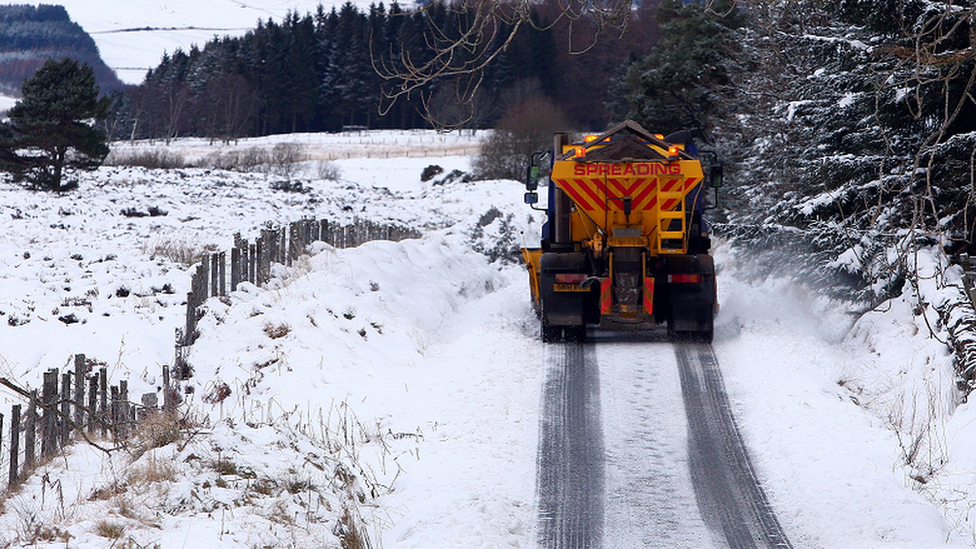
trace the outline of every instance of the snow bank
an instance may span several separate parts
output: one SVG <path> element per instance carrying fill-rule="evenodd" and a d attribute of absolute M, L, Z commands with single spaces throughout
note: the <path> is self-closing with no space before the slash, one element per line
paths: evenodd
<path fill-rule="evenodd" d="M 181 324 L 191 261 L 204 249 L 228 249 L 235 231 L 251 237 L 268 221 L 283 223 L 304 217 L 327 217 L 343 223 L 359 218 L 402 223 L 431 231 L 424 239 L 398 243 L 374 242 L 356 249 L 337 250 L 321 244 L 290 268 L 276 267 L 275 278 L 265 289 L 246 284 L 227 300 L 210 299 L 200 323 L 202 335 L 188 357 L 196 374 L 185 386 L 195 434 L 188 441 L 106 457 L 83 445 L 38 470 L 7 503 L 0 520 L 4 546 L 26 544 L 107 547 L 128 539 L 140 545 L 180 546 L 185 540 L 228 547 L 334 545 L 351 528 L 387 547 L 431 547 L 436 540 L 453 539 L 467 547 L 526 546 L 534 539 L 534 471 L 541 362 L 534 318 L 524 294 L 525 272 L 472 250 L 476 244 L 491 248 L 494 236 L 538 238 L 538 221 L 522 211 L 520 185 L 514 182 L 421 182 L 420 171 L 434 162 L 449 171 L 467 168 L 467 158 L 441 157 L 385 161 L 339 160 L 343 181 L 305 180 L 303 194 L 272 191 L 273 176 L 196 169 L 164 171 L 106 167 L 83 179 L 80 191 L 65 195 L 37 194 L 3 182 L 0 215 L 11 236 L 0 244 L 0 319 L 0 373 L 33 387 L 47 367 L 60 367 L 78 351 L 107 364 L 113 380 L 129 376 L 131 393 L 158 391 L 160 369 L 172 360 L 174 329 Z M 122 210 L 146 211 L 153 206 L 166 215 L 128 218 Z M 79 321 L 69 324 L 57 320 L 69 312 Z M 215 390 L 225 383 L 230 395 Z"/>
<path fill-rule="evenodd" d="M 957 404 L 952 361 L 941 333 L 928 330 L 939 323 L 931 308 L 921 316 L 912 292 L 870 311 L 848 310 L 849 305 L 814 297 L 801 285 L 786 279 L 753 280 L 747 264 L 730 265 L 722 260 L 728 249 L 720 249 L 719 263 L 727 266 L 720 275 L 721 314 L 717 322 L 715 345 L 742 431 L 768 495 L 794 545 L 831 548 L 866 547 L 904 548 L 970 546 L 973 530 L 945 505 L 944 495 L 931 491 L 934 485 L 953 486 L 962 501 L 963 480 L 943 467 L 953 461 L 947 451 L 945 426 Z"/>

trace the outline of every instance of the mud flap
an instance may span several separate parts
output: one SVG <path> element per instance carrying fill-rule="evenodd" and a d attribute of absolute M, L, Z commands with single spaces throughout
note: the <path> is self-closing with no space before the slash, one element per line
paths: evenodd
<path fill-rule="evenodd" d="M 541 302 L 543 327 L 568 327 L 585 325 L 585 299 L 589 292 L 572 292 L 554 291 L 556 274 L 575 273 L 585 273 L 587 264 L 585 255 L 581 253 L 542 253 L 539 263 L 540 267 L 539 287 Z"/>
<path fill-rule="evenodd" d="M 552 295 L 544 298 L 542 310 L 543 312 L 543 321 L 545 325 L 554 326 L 580 326 L 584 325 L 584 306 L 582 297 L 575 295 Z"/>
<path fill-rule="evenodd" d="M 694 273 L 701 276 L 701 282 L 696 284 L 676 283 L 669 285 L 670 309 L 667 320 L 669 333 L 673 335 L 679 334 L 694 335 L 700 339 L 711 342 L 717 300 L 713 265 L 711 257 L 704 255 L 699 255 L 692 259 L 698 264 L 693 267 L 689 265 L 683 265 L 681 271 Z"/>

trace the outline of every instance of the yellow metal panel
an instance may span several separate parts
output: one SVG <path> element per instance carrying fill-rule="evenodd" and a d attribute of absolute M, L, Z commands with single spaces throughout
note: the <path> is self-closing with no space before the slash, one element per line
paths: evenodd
<path fill-rule="evenodd" d="M 542 251 L 541 248 L 522 248 L 521 252 L 529 272 L 531 295 L 537 307 L 540 303 L 539 281 L 541 268 L 540 263 Z"/>
<path fill-rule="evenodd" d="M 647 247 L 649 244 L 649 238 L 641 236 L 643 237 L 609 237 L 608 241 L 608 245 L 612 247 Z"/>
<path fill-rule="evenodd" d="M 599 230 L 612 237 L 614 228 L 640 228 L 642 236 L 649 239 L 639 244 L 628 241 L 609 242 L 609 246 L 645 246 L 653 253 L 684 253 L 686 245 L 680 250 L 662 248 L 662 239 L 686 242 L 685 197 L 703 178 L 701 164 L 696 160 L 687 160 L 663 162 L 636 162 L 608 163 L 567 160 L 555 161 L 550 179 L 574 201 L 574 214 L 571 218 L 571 238 L 578 243 L 591 238 Z M 630 214 L 625 216 L 625 198 L 629 198 Z M 681 227 L 670 227 L 671 220 L 677 220 Z"/>

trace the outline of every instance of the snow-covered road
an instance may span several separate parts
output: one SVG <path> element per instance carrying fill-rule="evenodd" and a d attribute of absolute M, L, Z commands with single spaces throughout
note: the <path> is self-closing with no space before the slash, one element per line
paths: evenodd
<path fill-rule="evenodd" d="M 541 417 L 538 475 L 540 547 L 544 549 L 589 549 L 635 547 L 679 549 L 720 548 L 745 549 L 790 547 L 754 473 L 730 409 L 719 368 L 710 345 L 668 342 L 663 332 L 641 333 L 596 333 L 590 342 L 546 345 L 548 370 Z"/>
<path fill-rule="evenodd" d="M 674 349 L 660 333 L 661 337 L 627 341 L 597 341 L 595 357 L 600 365 L 601 395 L 606 453 L 607 505 L 604 547 L 691 548 L 707 549 L 715 546 L 698 508 L 690 470 L 688 425 Z"/>

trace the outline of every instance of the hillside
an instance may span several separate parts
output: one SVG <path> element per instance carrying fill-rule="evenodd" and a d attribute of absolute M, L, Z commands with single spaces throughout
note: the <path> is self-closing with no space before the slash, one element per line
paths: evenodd
<path fill-rule="evenodd" d="M 42 4 L 38 6 L 26 5 L 10 5 L 0 6 L 0 91 L 18 93 L 23 80 L 31 76 L 49 58 L 60 59 L 66 57 L 78 60 L 93 67 L 97 84 L 103 92 L 121 89 L 123 84 L 102 60 L 95 42 L 80 25 L 72 21 L 64 7 Z"/>
<path fill-rule="evenodd" d="M 158 65 L 164 53 L 172 54 L 178 49 L 189 51 L 192 45 L 201 46 L 216 36 L 240 36 L 255 26 L 258 20 L 274 19 L 280 23 L 291 10 L 299 14 L 314 13 L 320 3 L 328 10 L 341 7 L 345 2 L 340 0 L 269 0 L 258 3 L 239 2 L 232 0 L 174 0 L 161 3 L 148 0 L 135 0 L 121 3 L 110 0 L 64 0 L 58 3 L 63 5 L 74 21 L 78 22 L 94 39 L 104 60 L 126 84 L 140 84 L 149 69 Z M 370 1 L 356 0 L 354 4 L 364 8 L 369 6 Z"/>

